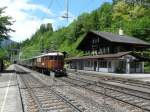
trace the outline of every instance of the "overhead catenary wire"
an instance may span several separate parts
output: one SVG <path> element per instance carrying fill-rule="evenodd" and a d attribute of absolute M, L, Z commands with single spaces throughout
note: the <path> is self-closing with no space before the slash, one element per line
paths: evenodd
<path fill-rule="evenodd" d="M 59 0 L 56 0 L 58 8 L 63 9 L 63 7 L 60 3 L 60 2 L 57 1 Z"/>
<path fill-rule="evenodd" d="M 50 9 L 53 3 L 53 0 L 50 0 L 49 4 L 47 8 Z M 45 15 L 43 15 L 42 20 L 47 16 Z"/>
<path fill-rule="evenodd" d="M 60 17 L 67 19 L 68 22 L 69 16 L 69 0 L 65 0 L 65 4 L 66 4 L 65 8 L 66 8 L 64 13 L 65 14 Z"/>
<path fill-rule="evenodd" d="M 66 4 L 65 9 L 66 7 L 66 13 L 65 11 L 64 15 L 60 16 L 51 16 L 48 18 L 59 18 L 59 17 L 68 19 L 69 17 L 69 12 L 68 14 L 69 10 L 69 2 L 70 1 L 66 0 Z M 51 0 L 48 6 L 48 8 L 49 10 L 52 5 L 54 1 L 54 0 Z M 56 3 L 57 1 L 57 5 L 61 10 L 63 8 L 57 0 L 55 0 Z M 46 16 L 45 14 L 42 18 L 42 21 Z"/>

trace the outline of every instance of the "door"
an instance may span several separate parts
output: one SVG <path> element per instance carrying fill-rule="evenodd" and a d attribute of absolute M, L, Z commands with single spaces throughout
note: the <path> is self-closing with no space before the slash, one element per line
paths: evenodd
<path fill-rule="evenodd" d="M 97 65 L 97 61 L 94 61 L 94 71 L 96 71 Z"/>

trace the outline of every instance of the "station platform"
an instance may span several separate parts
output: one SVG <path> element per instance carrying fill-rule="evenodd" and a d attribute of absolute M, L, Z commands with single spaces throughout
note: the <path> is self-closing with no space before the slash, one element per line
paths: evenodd
<path fill-rule="evenodd" d="M 75 71 L 74 69 L 67 69 L 67 71 L 73 71 L 81 73 L 85 73 L 93 75 L 91 74 L 95 75 L 93 74 L 97 75 L 106 76 L 117 77 L 122 78 L 133 79 L 137 80 L 150 82 L 150 72 L 149 74 L 147 73 L 136 73 L 126 74 L 112 73 L 108 73 L 100 72 L 92 71 L 78 70 Z"/>
<path fill-rule="evenodd" d="M 22 106 L 20 96 L 18 85 L 17 81 L 17 77 L 15 73 L 7 72 L 9 73 L 0 73 L 0 112 L 22 112 Z M 10 71 L 14 69 L 14 65 L 12 65 L 6 70 L 10 70 Z"/>

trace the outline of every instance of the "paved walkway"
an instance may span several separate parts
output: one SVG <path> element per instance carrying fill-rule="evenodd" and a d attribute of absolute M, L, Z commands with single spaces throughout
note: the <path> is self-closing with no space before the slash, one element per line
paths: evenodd
<path fill-rule="evenodd" d="M 22 112 L 22 108 L 20 99 L 19 90 L 18 88 L 16 74 L 14 73 L 1 73 L 0 76 L 0 112 Z M 9 70 L 13 69 L 13 65 L 9 67 L 8 70 Z"/>
<path fill-rule="evenodd" d="M 81 70 L 77 70 L 77 72 L 85 73 L 92 74 L 90 75 L 94 74 L 106 76 L 110 76 L 117 77 L 126 78 L 135 79 L 143 81 L 149 81 L 150 83 L 150 74 L 142 73 L 128 74 L 124 74 L 110 73 L 97 72 L 93 71 L 89 71 Z M 70 69 L 67 70 L 75 71 L 76 70 Z"/>

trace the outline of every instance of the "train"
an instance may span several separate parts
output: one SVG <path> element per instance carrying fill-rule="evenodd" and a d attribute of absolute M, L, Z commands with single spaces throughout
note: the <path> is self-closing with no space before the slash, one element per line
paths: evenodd
<path fill-rule="evenodd" d="M 53 74 L 57 77 L 62 76 L 67 76 L 66 71 L 66 69 L 64 67 L 64 54 L 61 52 L 49 52 L 51 53 L 47 53 L 37 56 L 27 59 L 19 60 L 19 64 L 28 68 L 33 69 L 38 71 L 49 75 Z"/>

